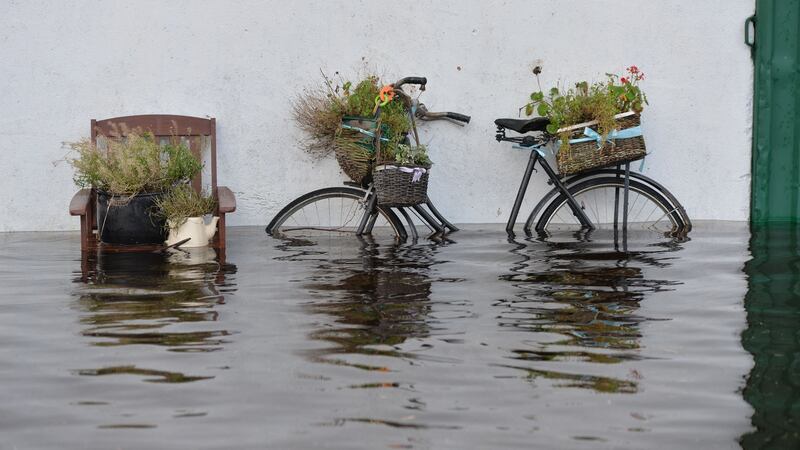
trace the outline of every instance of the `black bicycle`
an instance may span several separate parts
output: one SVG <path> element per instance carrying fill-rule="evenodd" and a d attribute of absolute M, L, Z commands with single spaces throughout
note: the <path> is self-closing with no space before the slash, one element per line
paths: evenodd
<path fill-rule="evenodd" d="M 688 233 L 692 226 L 684 208 L 666 188 L 654 180 L 641 174 L 630 171 L 630 161 L 615 167 L 592 170 L 561 179 L 545 158 L 545 148 L 557 139 L 546 132 L 549 119 L 538 117 L 531 119 L 497 119 L 495 123 L 497 127 L 496 140 L 515 143 L 518 149 L 530 150 L 530 157 L 519 188 L 506 228 L 508 234 L 513 232 L 532 173 L 538 163 L 546 173 L 553 188 L 541 199 L 528 216 L 524 226 L 525 233 L 530 234 L 534 229 L 538 234 L 556 231 L 605 229 L 626 231 L 630 229 L 650 230 L 669 235 Z M 506 128 L 521 135 L 510 137 L 506 135 Z"/>
<path fill-rule="evenodd" d="M 414 239 L 420 235 L 415 225 L 421 224 L 428 227 L 430 234 L 445 234 L 459 229 L 443 217 L 428 198 L 425 203 L 408 207 L 387 208 L 379 205 L 370 180 L 364 185 L 352 182 L 346 182 L 341 186 L 323 188 L 302 195 L 285 206 L 271 221 L 265 229 L 269 235 L 291 238 L 299 238 L 353 234 L 358 236 L 369 235 L 376 237 L 392 237 L 404 240 L 410 237 Z M 424 91 L 427 81 L 425 77 L 405 77 L 391 85 L 395 94 L 414 114 L 415 119 L 427 121 L 440 120 L 448 120 L 463 126 L 470 121 L 470 116 L 452 112 L 432 112 L 402 89 L 403 85 L 417 85 Z"/>

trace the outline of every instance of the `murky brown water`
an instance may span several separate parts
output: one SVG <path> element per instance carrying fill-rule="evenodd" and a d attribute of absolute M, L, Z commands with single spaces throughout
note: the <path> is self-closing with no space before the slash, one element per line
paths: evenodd
<path fill-rule="evenodd" d="M 386 448 L 445 449 L 486 448 L 734 448 L 750 432 L 753 408 L 742 396 L 754 359 L 743 347 L 741 334 L 747 328 L 744 301 L 749 286 L 743 267 L 750 258 L 748 229 L 743 225 L 700 224 L 686 243 L 650 235 L 630 235 L 627 253 L 615 250 L 611 235 L 509 240 L 499 225 L 465 229 L 444 240 L 401 244 L 344 239 L 318 242 L 279 242 L 255 228 L 233 228 L 225 261 L 220 263 L 204 250 L 189 253 L 104 255 L 81 260 L 77 233 L 0 233 L 0 448 Z"/>

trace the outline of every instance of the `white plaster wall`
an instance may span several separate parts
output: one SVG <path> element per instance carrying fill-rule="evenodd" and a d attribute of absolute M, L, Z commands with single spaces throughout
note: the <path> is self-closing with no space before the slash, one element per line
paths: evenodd
<path fill-rule="evenodd" d="M 343 178 L 333 159 L 313 163 L 295 144 L 300 135 L 291 121 L 289 99 L 303 87 L 320 82 L 319 71 L 356 73 L 366 60 L 389 80 L 406 75 L 428 76 L 429 88 L 422 98 L 431 110 L 452 110 L 472 115 L 474 121 L 464 130 L 443 122 L 423 126 L 436 165 L 430 192 L 442 211 L 455 222 L 505 222 L 528 155 L 494 141 L 494 118 L 514 115 L 536 83 L 529 70 L 537 60 L 543 63 L 545 84 L 595 78 L 635 63 L 648 74 L 644 87 L 651 103 L 643 118 L 649 150 L 644 173 L 664 182 L 683 202 L 694 219 L 746 220 L 749 214 L 752 66 L 742 35 L 743 20 L 753 12 L 754 0 L 594 1 L 536 0 L 492 1 L 476 0 L 416 1 L 399 8 L 391 1 L 237 1 L 213 0 L 63 1 L 0 0 L 0 206 L 0 231 L 76 229 L 79 221 L 68 215 L 68 203 L 75 190 L 60 142 L 88 135 L 90 119 L 145 113 L 166 113 L 217 117 L 219 140 L 219 180 L 237 192 L 239 210 L 229 219 L 232 225 L 263 225 L 286 202 L 307 190 L 341 182 Z M 529 189 L 529 204 L 546 189 L 540 174 Z"/>

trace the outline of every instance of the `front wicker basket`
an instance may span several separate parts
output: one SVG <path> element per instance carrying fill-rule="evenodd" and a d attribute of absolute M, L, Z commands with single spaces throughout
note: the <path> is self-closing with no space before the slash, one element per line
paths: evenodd
<path fill-rule="evenodd" d="M 616 165 L 640 159 L 646 155 L 646 149 L 643 136 L 622 139 L 606 140 L 602 148 L 598 149 L 596 141 L 583 142 L 570 144 L 568 151 L 559 151 L 557 159 L 558 170 L 562 176 L 570 175 L 598 168 Z M 618 130 L 622 130 L 635 127 L 640 125 L 640 115 L 636 113 L 632 114 L 618 114 L 616 121 Z M 598 126 L 590 123 L 566 128 L 558 131 L 570 131 L 570 140 L 583 137 L 583 132 L 586 126 L 596 131 Z"/>
<path fill-rule="evenodd" d="M 373 180 L 375 191 L 377 195 L 377 203 L 382 206 L 395 207 L 402 207 L 418 205 L 427 202 L 427 190 L 429 175 L 429 168 L 424 168 L 425 172 L 420 177 L 418 181 L 413 181 L 414 173 L 402 171 L 399 167 L 393 166 L 380 166 L 375 168 L 373 175 Z"/>

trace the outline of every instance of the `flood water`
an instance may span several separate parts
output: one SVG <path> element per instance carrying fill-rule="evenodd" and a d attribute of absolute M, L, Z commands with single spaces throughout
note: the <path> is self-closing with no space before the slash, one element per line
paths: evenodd
<path fill-rule="evenodd" d="M 500 225 L 470 227 L 442 240 L 400 244 L 365 240 L 280 241 L 266 236 L 260 228 L 232 228 L 224 261 L 209 249 L 161 254 L 112 254 L 81 256 L 77 233 L 0 233 L 0 449 L 91 448 L 244 448 L 462 449 L 573 448 L 798 448 L 800 442 L 800 231 L 775 228 L 751 235 L 745 224 L 699 223 L 687 241 L 640 233 L 629 236 L 626 251 L 608 234 L 509 239 Z"/>

